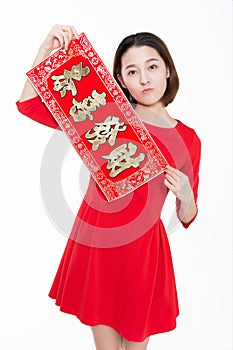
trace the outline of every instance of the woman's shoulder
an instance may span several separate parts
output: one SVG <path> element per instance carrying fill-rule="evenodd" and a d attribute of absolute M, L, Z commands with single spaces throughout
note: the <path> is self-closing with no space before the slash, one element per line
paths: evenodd
<path fill-rule="evenodd" d="M 189 126 L 185 123 L 180 120 L 177 119 L 178 122 L 177 127 L 180 133 L 182 133 L 182 137 L 183 136 L 188 140 L 191 142 L 193 142 L 195 140 L 199 142 L 201 142 L 199 137 L 198 134 L 194 128 L 195 127 Z"/>

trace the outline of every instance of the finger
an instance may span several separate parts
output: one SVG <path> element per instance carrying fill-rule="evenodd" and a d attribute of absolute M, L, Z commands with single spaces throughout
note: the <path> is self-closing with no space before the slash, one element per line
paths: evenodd
<path fill-rule="evenodd" d="M 175 193 L 175 189 L 173 185 L 166 179 L 164 179 L 164 183 L 166 187 L 172 191 L 174 193 Z"/>
<path fill-rule="evenodd" d="M 61 46 L 65 46 L 65 50 L 66 49 L 68 48 L 69 38 L 68 33 L 69 32 L 65 31 L 65 27 L 60 27 L 59 29 L 58 27 L 56 34 L 59 39 L 59 41 L 61 45 Z"/>
<path fill-rule="evenodd" d="M 75 28 L 72 26 L 71 27 L 72 32 L 75 37 L 78 37 L 79 35 Z"/>
<path fill-rule="evenodd" d="M 59 35 L 59 41 L 61 44 L 61 46 L 65 45 L 65 49 L 69 48 L 68 47 L 68 44 L 71 41 L 73 37 L 77 37 L 78 35 L 77 31 L 76 30 L 73 26 L 61 25 L 55 25 L 53 29 L 54 29 L 57 34 L 58 31 L 63 38 L 63 41 Z M 68 37 L 68 42 L 67 44 L 67 35 Z"/>
<path fill-rule="evenodd" d="M 66 51 L 68 48 L 68 44 L 70 40 L 69 38 L 70 36 L 69 30 L 68 26 L 61 26 L 59 29 L 59 31 L 61 34 L 63 38 L 63 43 Z"/>
<path fill-rule="evenodd" d="M 69 36 L 68 32 L 64 32 L 63 36 L 64 38 L 64 42 L 65 50 L 69 49 L 68 48 L 68 46 L 70 39 L 69 41 Z"/>
<path fill-rule="evenodd" d="M 168 189 L 172 191 L 175 196 L 177 197 L 179 192 L 179 188 L 178 190 L 177 188 L 174 184 L 170 183 L 167 179 L 164 179 L 164 183 Z"/>
<path fill-rule="evenodd" d="M 175 179 L 174 178 L 174 177 L 168 174 L 165 174 L 165 178 L 175 187 L 177 185 L 178 181 Z"/>
<path fill-rule="evenodd" d="M 178 170 L 173 168 L 174 169 L 166 168 L 165 170 L 165 174 L 167 174 L 171 176 L 174 180 L 179 181 L 180 177 L 180 172 L 179 174 Z"/>
<path fill-rule="evenodd" d="M 53 37 L 58 39 L 60 44 L 62 45 L 60 46 L 63 46 L 65 42 L 65 40 L 64 36 L 65 32 L 67 33 L 64 26 L 59 25 L 55 25 L 52 30 L 51 33 L 51 34 Z"/>
<path fill-rule="evenodd" d="M 78 34 L 74 28 L 75 27 L 69 26 L 63 26 L 62 29 L 64 33 L 65 47 L 66 51 L 68 49 L 68 45 L 69 43 L 72 39 L 73 38 L 77 36 L 78 36 Z M 68 44 L 66 39 L 67 38 L 68 35 Z"/>
<path fill-rule="evenodd" d="M 71 38 L 72 40 L 73 34 L 71 26 L 66 26 L 62 28 L 64 29 L 63 30 L 66 35 L 68 35 L 68 39 L 70 42 Z"/>
<path fill-rule="evenodd" d="M 171 171 L 176 173 L 179 174 L 180 172 L 178 169 L 173 167 L 169 165 L 168 164 L 165 168 L 165 170 Z"/>
<path fill-rule="evenodd" d="M 57 32 L 54 36 L 59 42 L 60 46 L 63 46 L 64 44 L 64 38 L 62 34 L 62 33 Z"/>

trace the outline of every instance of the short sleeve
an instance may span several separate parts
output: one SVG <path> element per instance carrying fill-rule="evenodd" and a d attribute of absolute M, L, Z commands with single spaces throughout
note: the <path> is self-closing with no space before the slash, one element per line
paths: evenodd
<path fill-rule="evenodd" d="M 186 223 L 182 222 L 181 218 L 179 217 L 180 201 L 179 199 L 176 199 L 176 207 L 177 215 L 182 224 L 184 228 L 188 228 L 190 224 L 194 221 L 197 215 L 198 211 L 197 199 L 198 197 L 199 174 L 200 161 L 201 155 L 201 142 L 195 131 L 193 129 L 193 136 L 190 143 L 190 139 L 186 142 L 187 152 L 187 157 L 186 161 L 184 165 L 180 170 L 184 173 L 189 177 L 190 184 L 193 190 L 195 203 L 196 203 L 197 210 L 196 214 L 192 219 L 190 222 Z"/>
<path fill-rule="evenodd" d="M 61 129 L 56 121 L 48 109 L 44 104 L 39 96 L 23 101 L 17 101 L 16 104 L 19 111 L 19 112 L 33 120 L 40 123 L 55 129 L 61 130 Z"/>

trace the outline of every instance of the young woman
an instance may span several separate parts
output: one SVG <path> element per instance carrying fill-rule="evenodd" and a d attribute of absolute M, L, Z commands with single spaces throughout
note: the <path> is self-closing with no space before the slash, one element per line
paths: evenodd
<path fill-rule="evenodd" d="M 197 203 L 198 177 L 200 157 L 200 141 L 195 131 L 178 120 L 170 116 L 166 109 L 167 105 L 173 101 L 178 90 L 179 82 L 174 63 L 164 42 L 152 33 L 139 33 L 126 37 L 120 44 L 115 55 L 113 74 L 136 111 L 169 163 L 164 172 L 132 193 L 111 203 L 107 202 L 92 177 L 75 221 L 49 295 L 54 298 L 62 311 L 77 316 L 81 322 L 92 327 L 96 350 L 146 350 L 150 335 L 173 330 L 176 326 L 176 318 L 179 313 L 176 287 L 171 254 L 168 239 L 160 215 L 167 194 L 170 189 L 176 197 L 177 216 L 186 229 L 197 215 Z M 59 126 L 28 81 L 27 81 L 17 105 L 20 112 L 37 121 L 54 128 Z M 72 26 L 55 25 L 39 48 L 34 66 L 50 55 L 53 50 L 65 45 L 66 49 L 73 35 L 78 35 Z M 101 244 L 101 238 L 107 236 L 109 240 L 107 245 Z M 88 244 L 85 237 L 90 237 Z"/>

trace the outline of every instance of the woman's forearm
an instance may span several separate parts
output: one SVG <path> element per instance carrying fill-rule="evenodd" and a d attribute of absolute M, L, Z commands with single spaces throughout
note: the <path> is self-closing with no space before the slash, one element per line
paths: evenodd
<path fill-rule="evenodd" d="M 172 191 L 180 202 L 178 215 L 180 219 L 183 223 L 189 223 L 195 216 L 197 212 L 197 207 L 195 202 L 194 195 L 192 188 L 191 188 L 188 176 L 179 170 L 168 165 L 165 169 L 165 178 L 164 182 L 167 187 Z"/>
<path fill-rule="evenodd" d="M 197 207 L 193 195 L 191 195 L 189 200 L 187 202 L 183 201 L 182 200 L 180 206 L 179 210 L 179 214 L 180 220 L 184 223 L 189 223 L 195 216 L 197 212 Z"/>
<path fill-rule="evenodd" d="M 22 101 L 30 99 L 37 96 L 38 95 L 36 91 L 33 86 L 27 78 L 23 90 L 21 94 L 20 100 L 22 103 Z M 51 51 L 49 50 L 47 50 L 42 47 L 39 48 L 38 53 L 33 63 L 32 68 L 39 64 L 41 62 L 48 57 Z"/>

